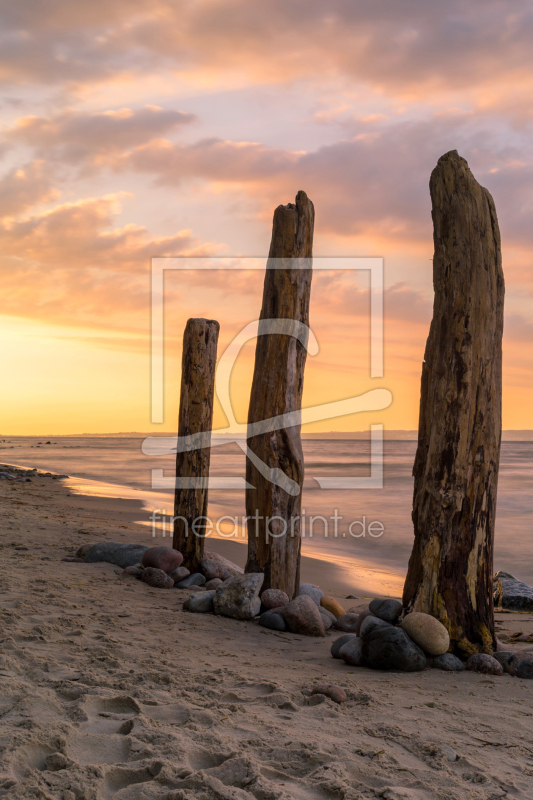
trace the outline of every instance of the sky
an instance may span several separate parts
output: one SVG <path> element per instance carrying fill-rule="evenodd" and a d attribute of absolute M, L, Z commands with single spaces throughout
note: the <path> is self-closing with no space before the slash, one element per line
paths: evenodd
<path fill-rule="evenodd" d="M 152 424 L 150 390 L 151 258 L 156 257 L 253 257 L 264 260 L 269 248 L 273 211 L 304 189 L 315 204 L 315 262 L 310 315 L 320 352 L 307 360 L 303 406 L 340 400 L 377 388 L 388 388 L 394 400 L 386 410 L 353 414 L 307 426 L 306 431 L 354 431 L 379 423 L 390 429 L 417 429 L 422 357 L 432 312 L 432 228 L 428 181 L 439 156 L 456 148 L 494 198 L 500 223 L 506 288 L 503 423 L 505 429 L 533 429 L 533 225 L 533 104 L 533 5 L 523 0 L 448 0 L 346 0 L 249 3 L 242 0 L 93 0 L 88 4 L 61 0 L 0 1 L 0 324 L 3 330 L 0 435 L 29 435 L 132 431 L 168 432 L 177 430 L 182 332 L 188 317 L 203 316 L 220 320 L 219 355 L 241 329 L 260 315 L 263 275 L 259 270 L 169 272 L 165 278 L 165 415 L 162 424 Z M 384 377 L 370 378 L 368 272 L 320 271 L 320 256 L 383 257 L 385 268 Z M 252 340 L 242 350 L 232 375 L 231 392 L 237 420 L 246 421 L 255 346 Z M 228 423 L 217 401 L 213 427 L 222 428 Z"/>

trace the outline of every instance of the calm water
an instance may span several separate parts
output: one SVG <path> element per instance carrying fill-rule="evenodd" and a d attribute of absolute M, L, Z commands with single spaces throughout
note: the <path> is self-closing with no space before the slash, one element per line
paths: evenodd
<path fill-rule="evenodd" d="M 390 593 L 401 590 L 413 539 L 411 519 L 412 485 L 411 471 L 416 447 L 415 441 L 385 441 L 384 489 L 380 490 L 322 490 L 312 476 L 363 476 L 369 474 L 369 443 L 361 440 L 304 440 L 306 467 L 303 501 L 308 523 L 303 549 L 304 554 L 334 562 L 348 570 L 359 585 L 371 582 L 371 575 Z M 172 514 L 172 495 L 170 491 L 154 491 L 151 487 L 151 469 L 163 469 L 166 476 L 173 476 L 173 456 L 146 456 L 141 453 L 141 438 L 54 437 L 48 446 L 45 439 L 33 437 L 13 437 L 0 443 L 0 461 L 65 473 L 75 479 L 71 485 L 76 491 L 142 499 L 146 509 L 142 515 L 145 523 L 154 508 Z M 507 571 L 533 585 L 533 442 L 507 442 L 502 445 L 496 531 L 495 568 Z M 236 444 L 225 444 L 212 450 L 211 474 L 215 476 L 244 476 L 244 455 Z M 226 515 L 241 519 L 244 514 L 244 490 L 210 490 L 209 516 L 215 521 Z M 227 520 L 220 528 L 224 536 L 242 541 L 243 530 Z M 380 522 L 385 531 L 378 539 L 369 535 L 368 524 L 374 521 Z M 328 520 L 328 536 L 324 535 L 324 523 L 317 519 L 313 524 L 313 536 L 309 536 L 309 517 L 319 515 Z M 362 521 L 366 523 L 365 535 L 356 538 L 348 532 L 353 521 L 352 533 L 362 533 Z M 328 519 L 336 514 L 343 519 L 337 521 L 337 537 L 334 536 L 334 521 Z"/>

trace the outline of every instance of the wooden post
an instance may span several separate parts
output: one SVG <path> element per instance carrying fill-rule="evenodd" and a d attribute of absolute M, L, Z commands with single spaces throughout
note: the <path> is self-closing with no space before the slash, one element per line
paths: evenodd
<path fill-rule="evenodd" d="M 204 552 L 204 536 L 197 536 L 191 526 L 197 520 L 195 530 L 205 534 L 205 520 L 198 519 L 207 515 L 208 492 L 207 488 L 210 460 L 210 447 L 213 411 L 214 383 L 219 325 L 217 321 L 202 319 L 189 319 L 184 332 L 178 434 L 179 438 L 205 432 L 201 448 L 176 453 L 176 479 L 203 478 L 203 486 L 199 488 L 176 488 L 175 497 L 173 547 L 183 554 L 184 564 L 192 573 L 197 571 Z"/>
<path fill-rule="evenodd" d="M 501 434 L 502 352 L 504 281 L 501 260 L 500 236 L 494 203 L 490 193 L 478 184 L 464 159 L 453 150 L 440 158 L 430 180 L 434 234 L 433 280 L 435 293 L 433 317 L 426 347 L 422 372 L 418 447 L 413 470 L 414 480 L 413 518 L 415 539 L 402 598 L 405 607 L 434 615 L 448 628 L 453 649 L 465 657 L 477 652 L 491 653 L 495 647 L 493 596 L 493 544 Z"/>
<path fill-rule="evenodd" d="M 246 505 L 248 536 L 247 572 L 264 572 L 263 588 L 279 588 L 292 598 L 298 594 L 300 579 L 300 533 L 301 488 L 303 484 L 304 466 L 299 425 L 248 437 L 248 447 L 257 458 L 246 460 L 246 480 L 253 488 L 246 489 Z M 312 267 L 294 268 L 293 258 L 311 258 L 314 223 L 314 205 L 301 190 L 296 197 L 296 203 L 277 207 L 274 213 L 272 237 L 265 278 L 261 320 L 294 320 L 308 327 Z M 258 336 L 248 418 L 249 424 L 301 409 L 306 347 L 292 335 L 268 333 Z M 274 483 L 257 469 L 258 458 L 279 477 L 288 476 L 292 487 L 290 491 Z M 287 259 L 286 268 L 280 259 Z"/>

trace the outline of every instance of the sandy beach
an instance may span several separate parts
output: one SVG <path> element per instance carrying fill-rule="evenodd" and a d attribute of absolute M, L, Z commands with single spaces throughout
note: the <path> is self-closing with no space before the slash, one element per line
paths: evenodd
<path fill-rule="evenodd" d="M 154 590 L 111 565 L 62 562 L 83 544 L 105 540 L 153 543 L 145 525 L 136 524 L 140 510 L 134 502 L 72 494 L 63 480 L 37 476 L 29 482 L 0 481 L 2 570 L 1 681 L 1 797 L 61 800 L 135 800 L 158 798 L 169 800 L 317 800 L 371 798 L 398 800 L 533 798 L 533 682 L 508 676 L 494 677 L 471 673 L 451 674 L 431 669 L 417 673 L 382 673 L 363 668 L 351 668 L 329 655 L 336 632 L 318 640 L 269 630 L 250 622 L 181 611 L 186 590 Z M 344 606 L 366 606 L 369 599 L 347 600 L 344 590 L 335 592 L 337 570 L 328 563 L 304 558 L 301 577 L 336 595 Z M 506 613 L 497 615 L 499 636 L 533 632 L 533 614 Z M 309 699 L 312 688 L 324 680 L 345 688 L 349 699 L 339 706 L 324 697 Z M 214 540 L 209 547 L 242 564 L 245 556 L 243 545 Z M 521 643 L 509 647 L 523 650 L 532 646 Z"/>

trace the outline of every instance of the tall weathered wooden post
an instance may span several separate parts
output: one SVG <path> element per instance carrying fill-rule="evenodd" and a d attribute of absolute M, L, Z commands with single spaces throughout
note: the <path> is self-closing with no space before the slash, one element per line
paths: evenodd
<path fill-rule="evenodd" d="M 246 480 L 253 488 L 246 489 L 246 511 L 248 519 L 248 549 L 247 572 L 264 572 L 263 588 L 280 588 L 292 598 L 298 594 L 300 579 L 300 532 L 301 488 L 303 484 L 304 468 L 300 431 L 300 425 L 249 435 L 247 445 L 256 458 L 246 460 Z M 314 222 L 314 205 L 301 190 L 297 195 L 295 204 L 279 205 L 274 212 L 272 237 L 264 284 L 263 300 L 260 320 L 293 320 L 308 327 L 312 270 L 311 263 Z M 267 333 L 258 337 L 248 419 L 248 425 L 284 414 L 301 410 L 304 370 L 307 353 L 305 346 L 293 335 Z M 285 473 L 291 486 L 282 486 L 274 481 Z M 257 468 L 261 461 L 272 471 L 270 477 Z M 292 259 L 310 259 L 297 265 Z"/>
<path fill-rule="evenodd" d="M 405 607 L 435 615 L 448 628 L 453 648 L 462 655 L 492 651 L 495 646 L 493 607 L 493 544 L 501 434 L 502 352 L 504 281 L 501 260 L 500 237 L 494 202 L 489 192 L 478 184 L 464 159 L 454 150 L 441 157 L 430 179 L 434 233 L 433 279 L 435 292 L 433 318 L 426 347 L 422 372 L 418 446 L 413 470 L 414 480 L 413 518 L 415 539 L 402 599 Z"/>
<path fill-rule="evenodd" d="M 176 461 L 176 479 L 201 479 L 201 488 L 176 487 L 175 496 L 173 546 L 184 555 L 184 564 L 192 573 L 198 570 L 204 551 L 205 518 L 207 514 L 208 492 L 207 485 L 210 461 L 210 447 L 213 411 L 214 384 L 219 326 L 217 321 L 198 318 L 188 320 L 184 331 L 178 437 L 184 437 L 203 432 L 202 447 L 183 450 L 178 449 Z"/>

